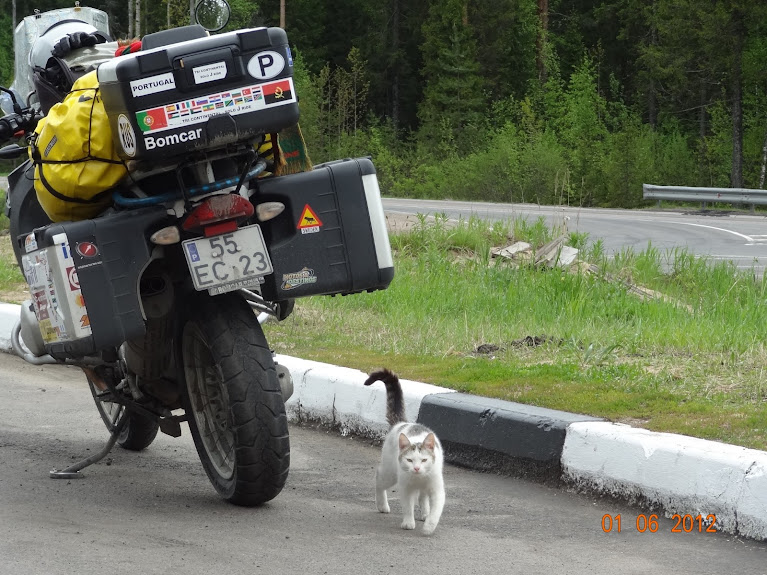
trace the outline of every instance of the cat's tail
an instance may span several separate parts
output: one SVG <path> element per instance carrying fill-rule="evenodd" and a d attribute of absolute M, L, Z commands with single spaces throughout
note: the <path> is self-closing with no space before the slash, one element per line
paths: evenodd
<path fill-rule="evenodd" d="M 370 385 L 376 381 L 381 381 L 386 385 L 387 399 L 387 408 L 386 417 L 390 427 L 406 420 L 403 395 L 399 379 L 391 370 L 385 368 L 378 371 L 372 372 L 363 385 Z"/>

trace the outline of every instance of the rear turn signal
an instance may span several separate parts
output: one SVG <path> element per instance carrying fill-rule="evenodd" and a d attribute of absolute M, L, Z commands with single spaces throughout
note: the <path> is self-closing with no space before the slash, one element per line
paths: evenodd
<path fill-rule="evenodd" d="M 264 222 L 273 219 L 282 213 L 286 206 L 280 202 L 267 202 L 256 205 L 256 213 L 259 221 Z"/>
<path fill-rule="evenodd" d="M 180 230 L 175 226 L 169 226 L 160 229 L 150 236 L 150 241 L 157 245 L 169 245 L 177 243 L 180 241 Z"/>

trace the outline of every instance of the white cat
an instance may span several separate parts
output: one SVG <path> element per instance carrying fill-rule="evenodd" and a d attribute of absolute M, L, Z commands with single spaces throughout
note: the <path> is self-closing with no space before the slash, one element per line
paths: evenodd
<path fill-rule="evenodd" d="M 386 491 L 397 484 L 403 511 L 402 529 L 415 529 L 415 505 L 417 500 L 420 509 L 419 520 L 424 520 L 423 533 L 430 536 L 436 528 L 443 511 L 445 500 L 443 476 L 443 449 L 434 432 L 422 425 L 406 421 L 402 391 L 398 377 L 387 368 L 370 374 L 364 385 L 369 385 L 379 380 L 385 383 L 387 394 L 387 418 L 390 428 L 383 445 L 381 460 L 376 473 L 376 506 L 381 513 L 390 513 Z"/>

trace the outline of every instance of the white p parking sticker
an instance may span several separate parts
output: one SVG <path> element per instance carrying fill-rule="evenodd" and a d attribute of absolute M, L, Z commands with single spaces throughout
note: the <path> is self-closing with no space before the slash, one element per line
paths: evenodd
<path fill-rule="evenodd" d="M 255 54 L 249 61 L 247 67 L 248 73 L 253 77 L 261 80 L 265 80 L 273 78 L 279 75 L 284 70 L 285 64 L 285 59 L 280 53 L 273 51 L 268 51 Z"/>

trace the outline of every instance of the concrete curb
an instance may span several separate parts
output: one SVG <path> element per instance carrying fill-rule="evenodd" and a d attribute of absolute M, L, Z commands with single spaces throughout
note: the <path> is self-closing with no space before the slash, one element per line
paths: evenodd
<path fill-rule="evenodd" d="M 575 422 L 568 427 L 562 455 L 564 478 L 579 486 L 631 500 L 636 499 L 660 507 L 668 514 L 715 516 L 718 529 L 755 539 L 767 539 L 767 452 L 673 434 L 653 432 L 624 425 L 604 422 Z"/>
<path fill-rule="evenodd" d="M 461 465 L 499 472 L 512 472 L 517 475 L 534 476 L 538 478 L 559 478 L 561 474 L 560 461 L 568 425 L 577 421 L 602 421 L 596 418 L 460 393 L 438 393 L 424 398 L 419 413 L 418 422 L 434 430 L 444 445 L 448 461 Z"/>
<path fill-rule="evenodd" d="M 18 305 L 5 303 L 0 302 L 0 350 L 8 352 L 12 350 L 11 341 L 11 337 L 12 331 L 20 317 L 20 306 Z"/>
<path fill-rule="evenodd" d="M 715 515 L 719 530 L 758 540 L 767 540 L 767 452 L 671 434 L 654 432 L 611 423 L 591 417 L 468 395 L 420 382 L 402 380 L 408 418 L 433 428 L 443 442 L 448 460 L 468 467 L 498 471 L 521 470 L 526 475 L 553 474 L 578 487 L 660 507 L 666 514 Z M 368 375 L 360 371 L 278 354 L 275 360 L 289 369 L 294 381 L 294 393 L 285 406 L 292 422 L 316 422 L 337 428 L 344 434 L 351 433 L 377 439 L 384 436 L 388 428 L 385 418 L 386 400 L 384 384 L 362 385 Z M 10 334 L 19 316 L 19 306 L 0 303 L 0 349 L 10 351 Z"/>
<path fill-rule="evenodd" d="M 290 420 L 296 422 L 317 422 L 339 428 L 343 434 L 352 433 L 376 439 L 382 438 L 389 428 L 385 418 L 386 399 L 384 383 L 375 383 L 370 386 L 362 385 L 369 375 L 361 371 L 277 354 L 276 361 L 290 370 L 294 385 L 294 394 L 286 403 L 286 409 Z M 406 415 L 415 421 L 423 399 L 432 394 L 450 391 L 433 385 L 402 379 Z"/>

